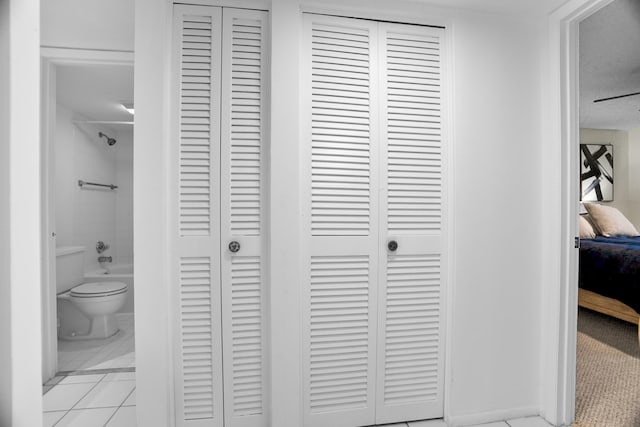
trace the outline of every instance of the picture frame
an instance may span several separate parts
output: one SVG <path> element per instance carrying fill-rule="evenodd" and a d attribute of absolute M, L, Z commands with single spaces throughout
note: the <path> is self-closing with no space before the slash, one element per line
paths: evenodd
<path fill-rule="evenodd" d="M 602 202 L 613 201 L 614 193 L 614 169 L 613 144 L 580 144 L 580 201 L 597 201 Z"/>

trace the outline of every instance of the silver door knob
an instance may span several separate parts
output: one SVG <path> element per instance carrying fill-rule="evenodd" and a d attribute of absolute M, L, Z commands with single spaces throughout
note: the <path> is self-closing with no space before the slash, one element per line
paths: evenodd
<path fill-rule="evenodd" d="M 235 253 L 239 251 L 240 249 L 240 243 L 236 241 L 233 241 L 229 243 L 228 247 L 230 251 L 230 252 Z"/>

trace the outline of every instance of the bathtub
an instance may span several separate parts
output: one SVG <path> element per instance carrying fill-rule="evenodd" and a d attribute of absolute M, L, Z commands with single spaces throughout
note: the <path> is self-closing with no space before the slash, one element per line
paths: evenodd
<path fill-rule="evenodd" d="M 123 307 L 119 311 L 119 313 L 134 313 L 134 289 L 133 268 L 133 264 L 115 264 L 94 271 L 85 273 L 84 280 L 86 283 L 99 282 L 114 281 L 126 283 L 128 287 L 127 299 Z"/>

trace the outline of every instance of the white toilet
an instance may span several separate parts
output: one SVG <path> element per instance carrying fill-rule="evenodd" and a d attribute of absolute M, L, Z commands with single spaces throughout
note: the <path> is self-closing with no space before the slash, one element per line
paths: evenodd
<path fill-rule="evenodd" d="M 113 335 L 119 331 L 115 314 L 125 303 L 128 291 L 126 283 L 110 281 L 106 282 L 84 283 L 84 247 L 80 246 L 62 247 L 56 249 L 56 275 L 57 303 L 59 327 L 59 338 L 69 340 L 104 339 Z"/>

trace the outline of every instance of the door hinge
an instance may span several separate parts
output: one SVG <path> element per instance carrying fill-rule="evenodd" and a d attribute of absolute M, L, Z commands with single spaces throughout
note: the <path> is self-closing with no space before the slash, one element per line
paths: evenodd
<path fill-rule="evenodd" d="M 579 247 L 580 249 L 580 238 L 578 237 L 574 237 L 574 248 L 578 249 Z"/>

